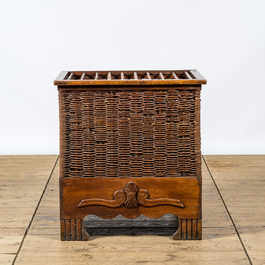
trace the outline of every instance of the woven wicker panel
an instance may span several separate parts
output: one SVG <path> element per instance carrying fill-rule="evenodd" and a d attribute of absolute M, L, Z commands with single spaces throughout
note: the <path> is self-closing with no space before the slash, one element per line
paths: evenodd
<path fill-rule="evenodd" d="M 80 176 L 85 177 L 143 177 L 152 176 L 156 177 L 169 176 L 175 177 L 182 176 L 200 176 L 200 141 L 199 112 L 200 90 L 171 90 L 105 91 L 93 91 L 89 90 L 79 91 L 60 90 L 61 139 L 61 145 L 62 175 L 66 177 Z"/>

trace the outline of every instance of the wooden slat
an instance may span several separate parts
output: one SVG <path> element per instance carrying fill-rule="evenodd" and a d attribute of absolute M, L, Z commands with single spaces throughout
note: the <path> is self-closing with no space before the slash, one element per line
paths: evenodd
<path fill-rule="evenodd" d="M 61 220 L 60 222 L 60 226 L 61 238 L 62 241 L 66 239 L 66 235 L 65 230 L 66 232 L 65 220 Z"/>
<path fill-rule="evenodd" d="M 76 226 L 77 236 L 76 240 L 77 238 L 77 241 L 80 241 L 82 236 L 82 220 L 78 219 L 76 221 Z"/>
<path fill-rule="evenodd" d="M 110 71 L 107 75 L 107 79 L 110 80 L 111 80 L 111 73 Z"/>
<path fill-rule="evenodd" d="M 192 225 L 192 238 L 195 239 L 197 238 L 197 222 L 193 222 Z"/>
<path fill-rule="evenodd" d="M 188 79 L 192 79 L 192 78 L 188 72 L 189 71 L 186 71 L 184 72 L 186 76 Z"/>
<path fill-rule="evenodd" d="M 55 83 L 56 81 L 60 81 L 64 80 L 68 73 L 68 71 L 61 71 L 57 77 L 56 76 Z"/>
<path fill-rule="evenodd" d="M 65 225 L 66 229 L 65 228 L 66 232 L 66 240 L 68 241 L 72 239 L 70 238 L 71 232 L 71 224 L 70 220 L 63 220 L 65 221 Z"/>
<path fill-rule="evenodd" d="M 187 234 L 187 238 L 188 240 L 192 239 L 192 220 L 187 220 L 187 232 L 188 230 Z"/>
<path fill-rule="evenodd" d="M 74 219 L 72 219 L 71 222 L 71 231 L 72 241 L 75 241 L 76 239 L 76 224 Z"/>
<path fill-rule="evenodd" d="M 181 226 L 182 234 L 182 239 L 186 240 L 184 239 L 186 239 L 187 229 L 186 225 L 187 221 L 188 220 L 183 219 L 185 220 L 182 220 L 182 225 L 181 223 L 182 227 Z"/>
<path fill-rule="evenodd" d="M 121 72 L 121 80 L 124 80 L 124 74 L 125 73 Z"/>
<path fill-rule="evenodd" d="M 175 73 L 176 72 L 172 72 L 173 77 L 178 80 L 179 79 Z"/>
<path fill-rule="evenodd" d="M 189 72 L 198 80 L 203 80 L 205 85 L 207 82 L 205 78 L 195 69 L 189 70 Z"/>
<path fill-rule="evenodd" d="M 73 73 L 71 73 L 68 78 L 68 80 L 72 80 L 71 79 L 73 75 Z"/>
<path fill-rule="evenodd" d="M 196 238 L 199 239 L 203 238 L 202 237 L 202 231 L 201 233 L 202 229 L 201 231 L 202 225 L 202 221 L 201 220 L 197 220 L 197 234 Z"/>
<path fill-rule="evenodd" d="M 162 72 L 159 72 L 159 75 L 162 80 L 164 80 L 164 77 Z"/>
<path fill-rule="evenodd" d="M 147 74 L 147 78 L 151 80 L 151 77 L 149 72 L 145 73 Z"/>

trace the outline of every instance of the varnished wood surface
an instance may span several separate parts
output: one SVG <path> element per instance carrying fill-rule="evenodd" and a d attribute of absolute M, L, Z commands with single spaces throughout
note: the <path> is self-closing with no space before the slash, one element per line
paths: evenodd
<path fill-rule="evenodd" d="M 0 248 L 0 264 L 51 264 L 55 265 L 60 264 L 212 264 L 264 264 L 265 256 L 265 230 L 264 207 L 265 191 L 264 187 L 265 175 L 265 156 L 204 156 L 207 166 L 203 162 L 203 191 L 202 195 L 203 205 L 203 237 L 201 241 L 173 241 L 170 236 L 149 235 L 133 236 L 92 236 L 90 241 L 80 242 L 76 241 L 60 242 L 58 163 L 53 173 L 46 189 L 45 188 L 57 157 L 53 156 L 0 156 L 1 213 L 0 218 L 1 223 Z M 45 192 L 38 206 L 43 190 Z"/>
<path fill-rule="evenodd" d="M 54 85 L 61 86 L 96 86 L 100 85 L 109 86 L 116 86 L 114 85 L 121 86 L 128 85 L 132 86 L 159 85 L 197 85 L 206 84 L 207 80 L 195 69 L 189 70 L 180 70 L 146 71 L 130 70 L 132 71 L 62 71 L 57 77 L 54 82 Z"/>
<path fill-rule="evenodd" d="M 189 70 L 175 70 L 167 71 L 68 71 L 59 84 L 55 81 L 59 90 L 60 133 L 60 156 L 61 160 L 60 177 L 61 239 L 67 241 L 84 240 L 89 237 L 84 228 L 82 219 L 89 214 L 94 214 L 102 218 L 111 219 L 119 214 L 128 218 L 136 218 L 142 214 L 151 218 L 158 218 L 168 213 L 173 213 L 179 217 L 181 225 L 173 236 L 174 240 L 201 239 L 201 181 L 200 122 L 200 84 L 205 81 L 199 79 Z M 173 85 L 170 89 L 162 91 L 148 91 L 154 84 L 161 85 Z M 128 85 L 129 91 L 113 91 L 109 89 L 109 85 L 118 87 Z M 190 85 L 195 84 L 194 90 L 186 91 L 177 89 L 182 84 Z M 105 85 L 105 91 L 89 90 L 89 85 Z M 69 87 L 70 91 L 60 88 L 64 84 Z M 144 91 L 134 91 L 136 85 Z"/>
<path fill-rule="evenodd" d="M 171 213 L 176 215 L 180 218 L 191 219 L 201 219 L 200 212 L 201 207 L 200 200 L 200 181 L 194 177 L 183 177 L 175 178 L 165 177 L 128 178 L 93 178 L 61 178 L 61 198 L 62 202 L 61 213 L 61 219 L 72 219 L 70 218 L 82 219 L 88 214 L 94 214 L 103 218 L 110 219 L 120 214 L 125 217 L 130 218 L 135 218 L 142 214 L 151 218 L 158 218 L 167 213 Z M 155 209 L 139 202 L 138 207 L 129 208 L 122 204 L 118 204 L 119 207 L 111 207 L 108 202 L 111 201 L 115 205 L 114 194 L 117 190 L 122 192 L 123 187 L 130 182 L 135 182 L 140 189 L 147 189 L 151 199 L 161 199 L 168 202 L 163 205 L 157 205 Z M 179 195 L 183 204 L 183 207 L 177 207 L 170 202 L 173 198 L 177 199 Z M 77 207 L 81 202 L 89 199 L 91 202 L 89 207 Z M 94 203 L 102 200 L 101 204 Z"/>

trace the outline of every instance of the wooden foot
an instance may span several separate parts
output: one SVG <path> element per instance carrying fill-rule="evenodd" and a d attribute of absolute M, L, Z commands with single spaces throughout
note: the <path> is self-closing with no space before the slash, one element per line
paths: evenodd
<path fill-rule="evenodd" d="M 174 240 L 201 240 L 202 238 L 202 230 L 201 219 L 179 219 L 179 226 L 177 231 L 172 236 Z"/>
<path fill-rule="evenodd" d="M 83 220 L 81 219 L 68 219 L 66 220 L 61 220 L 61 240 L 64 241 L 85 241 L 89 239 L 89 235 L 86 232 L 83 226 Z"/>

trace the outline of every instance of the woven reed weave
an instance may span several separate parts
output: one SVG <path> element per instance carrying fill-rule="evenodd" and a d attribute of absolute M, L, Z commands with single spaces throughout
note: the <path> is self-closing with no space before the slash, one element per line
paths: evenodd
<path fill-rule="evenodd" d="M 157 177 L 170 176 L 174 177 L 187 176 L 201 176 L 200 137 L 200 89 L 178 89 L 178 87 L 148 89 L 144 86 L 139 89 L 121 90 L 109 89 L 99 90 L 95 87 L 87 89 L 80 86 L 78 90 L 69 88 L 59 90 L 61 131 L 61 175 L 66 177 Z"/>

